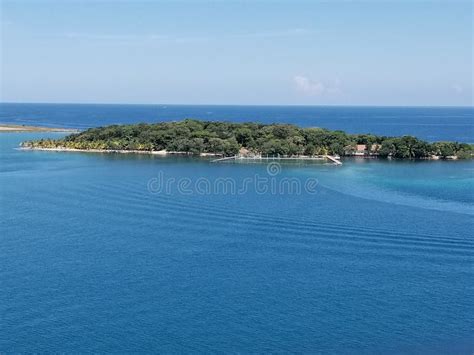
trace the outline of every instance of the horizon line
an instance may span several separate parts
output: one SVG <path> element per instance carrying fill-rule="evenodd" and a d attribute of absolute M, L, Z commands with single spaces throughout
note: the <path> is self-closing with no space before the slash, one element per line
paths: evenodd
<path fill-rule="evenodd" d="M 288 104 L 227 104 L 219 104 L 203 103 L 199 104 L 179 103 L 126 103 L 98 102 L 27 102 L 5 101 L 0 101 L 0 104 L 49 105 L 87 105 L 132 106 L 206 106 L 223 107 L 227 106 L 246 107 L 375 107 L 414 108 L 474 108 L 474 104 L 468 105 L 428 105 L 424 104 L 414 105 L 407 105 L 399 104 L 401 105 L 367 104 Z"/>

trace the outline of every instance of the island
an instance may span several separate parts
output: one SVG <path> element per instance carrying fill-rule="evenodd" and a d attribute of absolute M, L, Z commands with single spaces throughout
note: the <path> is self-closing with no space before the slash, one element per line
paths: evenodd
<path fill-rule="evenodd" d="M 322 128 L 304 128 L 289 124 L 238 123 L 217 121 L 204 121 L 192 119 L 186 119 L 181 121 L 155 123 L 151 124 L 143 123 L 127 125 L 113 125 L 88 129 L 78 133 L 74 133 L 60 139 L 43 139 L 23 142 L 21 146 L 25 149 L 69 151 L 169 154 L 207 155 L 227 157 L 239 155 L 252 157 L 261 156 L 304 157 L 327 156 L 355 156 L 406 159 L 471 159 L 474 155 L 474 144 L 451 142 L 427 142 L 412 136 L 391 137 L 368 134 L 349 134 L 342 131 L 333 131 Z"/>

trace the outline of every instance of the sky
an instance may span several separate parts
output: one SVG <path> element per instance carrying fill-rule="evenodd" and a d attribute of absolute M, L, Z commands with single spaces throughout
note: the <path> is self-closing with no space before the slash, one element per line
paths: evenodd
<path fill-rule="evenodd" d="M 0 102 L 111 103 L 321 105 L 388 105 L 473 106 L 473 10 L 471 1 L 446 0 L 430 1 L 268 1 L 262 0 L 222 1 L 111 1 L 76 0 L 70 1 L 1 0 Z"/>

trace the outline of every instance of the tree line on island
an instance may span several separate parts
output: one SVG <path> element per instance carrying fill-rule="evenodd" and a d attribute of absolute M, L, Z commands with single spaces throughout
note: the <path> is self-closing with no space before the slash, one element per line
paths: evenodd
<path fill-rule="evenodd" d="M 194 154 L 210 153 L 231 156 L 243 151 L 247 153 L 272 156 L 294 156 L 303 155 L 310 156 L 331 154 L 343 156 L 358 155 L 372 155 L 405 159 L 436 157 L 445 158 L 472 158 L 474 154 L 474 145 L 454 142 L 440 142 L 430 143 L 411 136 L 393 137 L 380 136 L 369 134 L 348 134 L 342 131 L 333 131 L 321 128 L 301 128 L 294 125 L 284 124 L 236 123 L 187 119 L 182 121 L 150 124 L 143 123 L 128 125 L 114 125 L 89 129 L 82 132 L 69 135 L 61 139 L 46 139 L 24 142 L 22 147 L 33 148 L 57 148 L 91 150 L 105 150 L 170 151 Z"/>

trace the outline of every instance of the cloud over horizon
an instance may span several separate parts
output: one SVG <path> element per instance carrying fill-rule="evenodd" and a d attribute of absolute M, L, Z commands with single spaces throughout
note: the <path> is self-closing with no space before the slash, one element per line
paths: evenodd
<path fill-rule="evenodd" d="M 297 91 L 298 91 L 308 96 L 321 96 L 327 94 L 337 94 L 341 92 L 339 86 L 340 82 L 337 78 L 332 84 L 328 84 L 320 81 L 315 81 L 310 78 L 306 76 L 301 75 L 297 75 L 293 77 L 293 81 Z"/>

